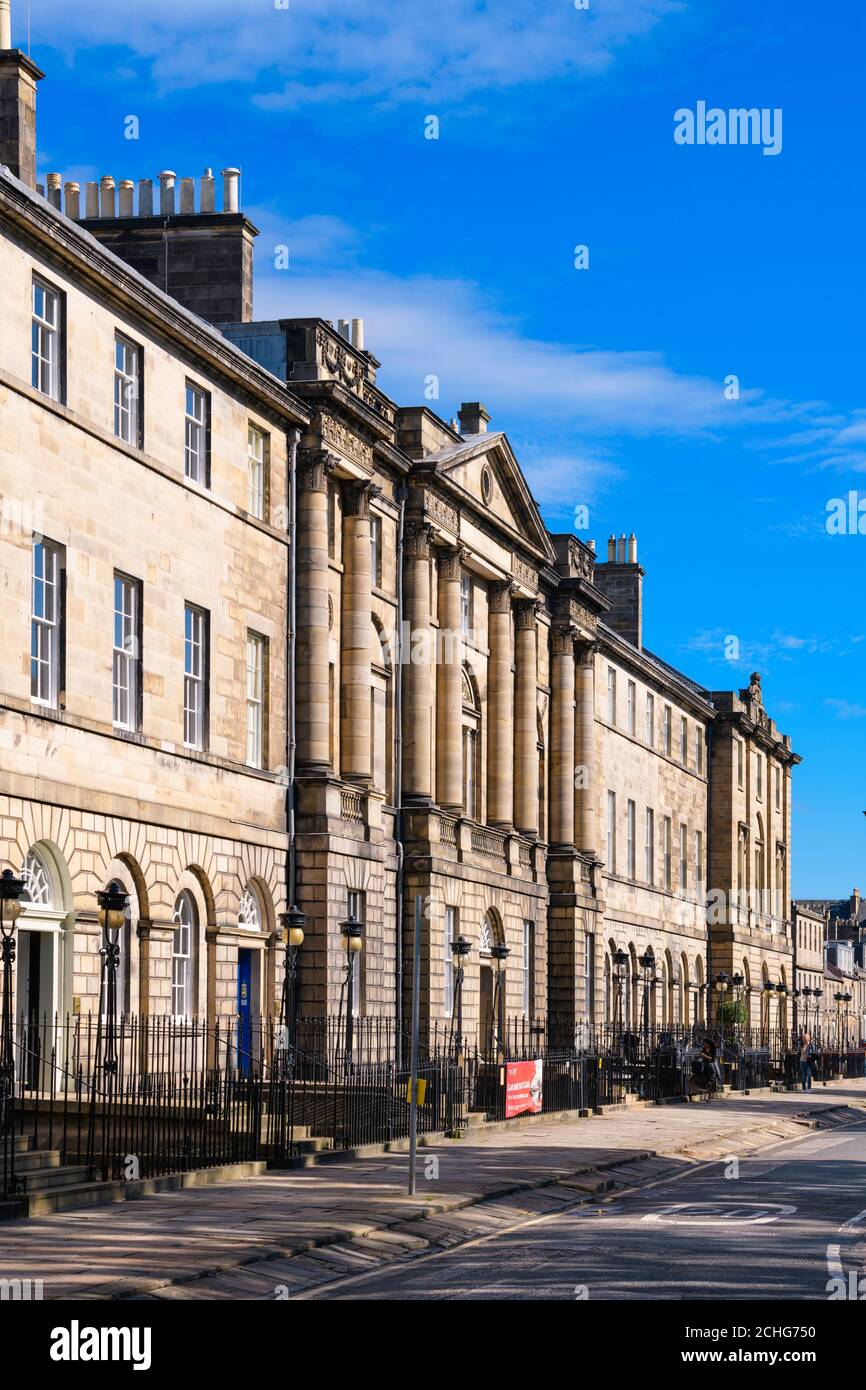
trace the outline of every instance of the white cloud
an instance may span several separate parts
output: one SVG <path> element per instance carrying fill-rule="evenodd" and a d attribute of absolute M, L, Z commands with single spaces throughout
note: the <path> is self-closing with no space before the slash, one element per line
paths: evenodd
<path fill-rule="evenodd" d="M 835 710 L 837 718 L 844 720 L 866 718 L 866 706 L 841 699 L 825 699 L 824 703 Z"/>
<path fill-rule="evenodd" d="M 744 392 L 740 402 L 725 401 L 723 383 L 675 372 L 658 352 L 612 350 L 542 340 L 524 334 L 520 322 L 496 309 L 474 283 L 419 275 L 400 277 L 381 272 L 338 270 L 330 274 L 270 275 L 259 280 L 256 296 L 256 317 L 311 316 L 366 319 L 366 344 L 383 361 L 382 388 L 403 402 L 422 402 L 429 377 L 438 377 L 439 398 L 426 397 L 438 413 L 450 416 L 463 399 L 482 399 L 496 418 L 520 416 L 521 428 L 529 430 L 536 420 L 562 431 L 563 423 L 603 434 L 624 432 L 684 437 L 788 419 L 793 407 L 763 397 L 760 391 Z"/>
<path fill-rule="evenodd" d="M 273 92 L 257 97 L 260 105 L 283 109 L 321 100 L 434 100 L 447 103 L 482 90 L 490 91 L 568 76 L 592 76 L 607 70 L 623 46 L 646 37 L 661 22 L 686 8 L 680 0 L 605 0 L 579 12 L 569 0 L 540 6 L 537 0 L 511 0 L 506 4 L 469 0 L 437 0 L 437 4 L 393 4 L 393 0 L 289 0 L 285 9 L 268 0 L 152 0 L 146 5 L 127 6 L 101 0 L 71 7 L 66 0 L 43 0 L 34 16 L 33 44 L 52 43 L 70 54 L 95 44 L 121 45 L 149 62 L 156 82 L 167 88 L 188 88 L 226 80 L 253 81 L 263 70 L 276 75 Z"/>

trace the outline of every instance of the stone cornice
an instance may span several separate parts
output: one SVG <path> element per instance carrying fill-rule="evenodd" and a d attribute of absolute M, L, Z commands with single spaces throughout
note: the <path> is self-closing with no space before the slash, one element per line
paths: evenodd
<path fill-rule="evenodd" d="M 601 623 L 598 630 L 599 650 L 602 654 L 608 654 L 636 673 L 649 685 L 660 692 L 667 692 L 680 703 L 687 707 L 704 719 L 716 720 L 719 714 L 709 698 L 704 699 L 691 687 L 686 678 L 679 680 L 672 672 L 661 667 L 647 655 Z"/>

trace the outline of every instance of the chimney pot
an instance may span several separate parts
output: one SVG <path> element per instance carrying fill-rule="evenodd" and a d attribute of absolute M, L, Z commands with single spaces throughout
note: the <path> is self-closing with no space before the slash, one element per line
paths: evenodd
<path fill-rule="evenodd" d="M 596 543 L 594 539 L 591 539 L 587 541 L 588 549 L 594 554 L 596 553 Z"/>
<path fill-rule="evenodd" d="M 344 339 L 349 340 L 350 338 L 350 325 L 348 320 L 342 319 L 338 319 L 337 331 Z"/>
<path fill-rule="evenodd" d="M 139 189 L 138 210 L 139 216 L 153 216 L 153 183 L 151 179 L 141 179 L 139 182 Z"/>
<path fill-rule="evenodd" d="M 130 180 L 122 180 L 119 186 L 119 213 L 120 217 L 132 217 L 134 214 L 134 182 Z"/>
<path fill-rule="evenodd" d="M 99 185 L 95 182 L 90 181 L 85 184 L 86 208 L 86 218 L 95 218 L 99 216 Z"/>
<path fill-rule="evenodd" d="M 183 214 L 194 214 L 195 210 L 195 202 L 194 179 L 187 177 L 181 179 L 180 186 L 180 212 Z"/>
<path fill-rule="evenodd" d="M 361 318 L 353 318 L 351 328 L 351 340 L 354 347 L 360 351 L 364 351 L 364 320 Z"/>
<path fill-rule="evenodd" d="M 0 0 L 0 51 L 6 51 L 11 50 L 12 46 L 11 31 L 11 13 L 10 0 Z"/>
<path fill-rule="evenodd" d="M 622 533 L 617 544 L 617 563 L 626 563 L 626 538 L 624 533 Z"/>
<path fill-rule="evenodd" d="M 483 405 L 479 402 L 463 402 L 458 413 L 460 424 L 460 433 L 465 436 L 487 432 L 487 425 L 491 417 Z"/>
<path fill-rule="evenodd" d="M 608 554 L 607 556 L 608 562 L 615 562 L 616 558 L 616 539 L 615 534 L 611 534 L 608 540 Z"/>
<path fill-rule="evenodd" d="M 205 213 L 213 213 L 215 209 L 215 183 L 212 169 L 206 168 L 201 179 L 200 196 L 200 212 Z"/>
<path fill-rule="evenodd" d="M 632 564 L 637 564 L 637 541 L 634 533 L 631 533 L 628 540 L 627 552 L 628 556 L 628 562 Z"/>
<path fill-rule="evenodd" d="M 61 209 L 61 175 L 58 173 L 48 173 L 46 176 L 47 194 L 47 199 L 52 206 L 59 210 Z"/>
<path fill-rule="evenodd" d="M 105 175 L 100 181 L 100 216 L 105 217 L 112 217 L 116 216 L 115 195 L 115 182 L 112 176 Z"/>
<path fill-rule="evenodd" d="M 223 200 L 223 211 L 229 213 L 237 213 L 239 209 L 239 186 L 240 170 L 230 166 L 222 171 L 224 195 Z"/>
<path fill-rule="evenodd" d="M 176 175 L 174 171 L 163 171 L 159 173 L 160 187 L 160 215 L 174 215 L 175 209 L 175 185 Z"/>
<path fill-rule="evenodd" d="M 71 220 L 79 221 L 80 215 L 80 186 L 78 182 L 72 181 L 67 181 L 65 185 L 65 214 Z"/>

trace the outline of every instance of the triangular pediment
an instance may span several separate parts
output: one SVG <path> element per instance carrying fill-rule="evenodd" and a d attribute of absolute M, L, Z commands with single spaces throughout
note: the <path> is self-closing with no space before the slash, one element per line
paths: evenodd
<path fill-rule="evenodd" d="M 436 474 L 456 487 L 488 521 L 499 522 L 506 533 L 518 537 L 549 560 L 553 560 L 553 550 L 539 510 L 507 438 L 504 433 L 474 435 L 423 460 L 426 467 L 435 462 Z"/>

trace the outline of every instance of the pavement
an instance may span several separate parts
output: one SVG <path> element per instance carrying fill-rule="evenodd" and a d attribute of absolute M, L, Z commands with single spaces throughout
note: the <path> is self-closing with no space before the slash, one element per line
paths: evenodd
<path fill-rule="evenodd" d="M 528 1223 L 556 1224 L 614 1199 L 615 1205 L 651 1184 L 695 1182 L 711 1160 L 720 1186 L 719 1161 L 736 1156 L 747 1165 L 765 1148 L 798 1139 L 829 1142 L 828 1128 L 866 1129 L 866 1080 L 837 1082 L 810 1092 L 727 1097 L 709 1104 L 627 1108 L 600 1116 L 489 1129 L 422 1149 L 417 1157 L 417 1195 L 407 1196 L 408 1158 L 405 1153 L 329 1162 L 313 1168 L 278 1171 L 206 1187 L 177 1190 L 124 1203 L 0 1224 L 0 1278 L 42 1279 L 44 1299 L 253 1299 L 438 1296 L 410 1293 L 412 1281 L 444 1255 L 503 1241 Z M 516 1297 L 518 1293 L 476 1293 L 455 1296 Z M 390 1292 L 378 1292 L 376 1278 L 391 1279 Z"/>

